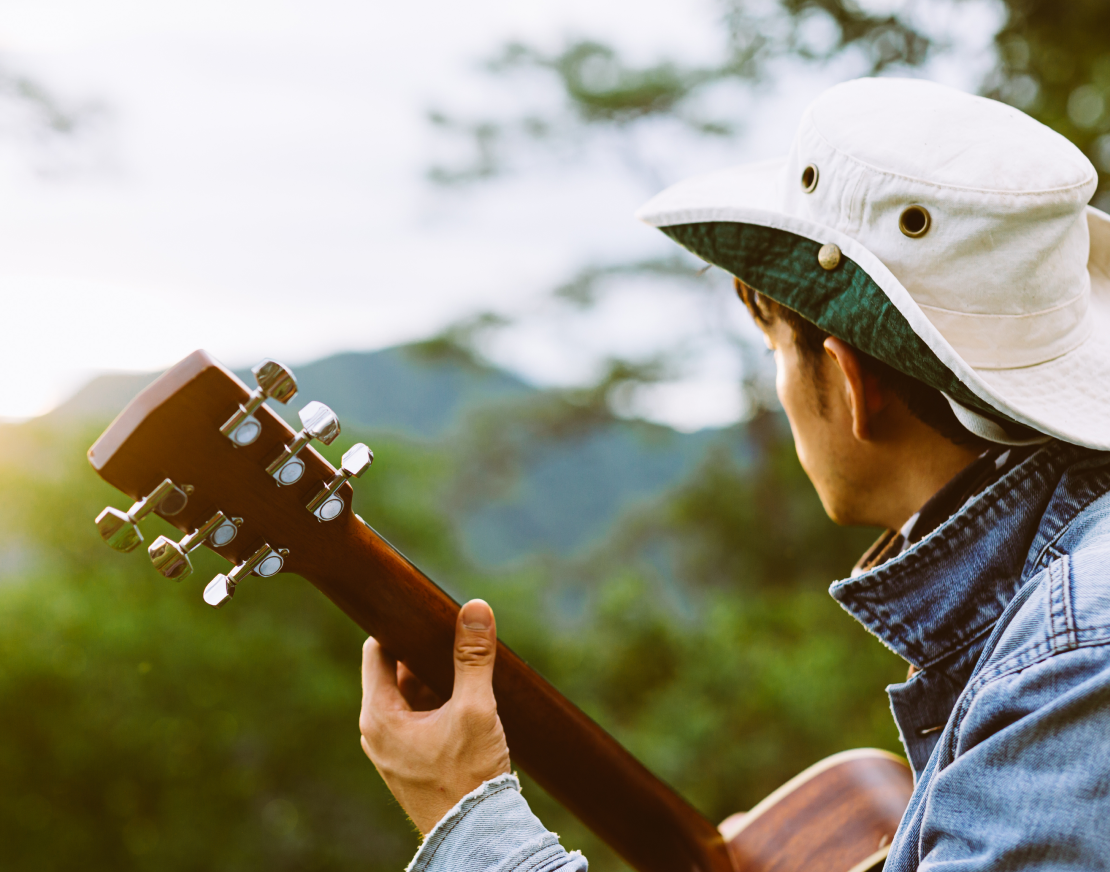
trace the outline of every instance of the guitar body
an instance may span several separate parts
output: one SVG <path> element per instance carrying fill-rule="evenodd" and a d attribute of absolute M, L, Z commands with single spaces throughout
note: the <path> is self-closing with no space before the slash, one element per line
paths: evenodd
<path fill-rule="evenodd" d="M 259 366 L 259 391 L 253 392 L 208 354 L 198 350 L 140 393 L 88 451 L 91 465 L 107 481 L 137 502 L 127 514 L 107 508 L 96 521 L 105 542 L 119 550 L 133 550 L 142 539 L 136 532 L 128 544 L 126 532 L 153 510 L 187 535 L 178 543 L 153 542 L 149 555 L 158 571 L 171 578 L 189 561 L 174 552 L 206 545 L 237 566 L 205 588 L 205 600 L 216 607 L 228 602 L 241 580 L 245 594 L 229 607 L 249 607 L 249 589 L 280 569 L 306 578 L 442 698 L 450 697 L 453 678 L 453 637 L 459 605 L 353 512 L 347 455 L 339 472 L 307 444 L 310 429 L 333 412 L 315 402 L 301 412 L 306 429 L 297 435 L 260 398 L 268 376 L 291 398 L 292 375 L 272 361 Z M 788 869 L 809 872 L 847 872 L 865 869 L 897 826 L 912 787 L 905 764 L 880 751 L 847 752 L 805 771 L 738 822 L 732 818 L 721 832 L 517 656 L 500 642 L 493 685 L 513 760 L 640 872 L 769 872 Z M 250 441 L 234 442 L 232 425 L 245 419 L 253 430 Z M 291 456 L 303 471 L 290 481 L 280 480 Z M 313 438 L 331 440 L 340 428 L 322 427 Z M 231 538 L 219 539 L 220 530 L 233 530 Z M 209 590 L 231 590 L 209 598 Z"/>
<path fill-rule="evenodd" d="M 913 789 L 912 775 L 904 760 L 890 753 L 870 748 L 842 752 L 813 765 L 770 795 L 747 814 L 734 815 L 720 824 L 736 872 L 866 872 L 882 864 Z"/>

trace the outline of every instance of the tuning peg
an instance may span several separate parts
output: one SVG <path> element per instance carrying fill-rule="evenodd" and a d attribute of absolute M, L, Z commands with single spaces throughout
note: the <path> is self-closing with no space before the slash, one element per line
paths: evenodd
<path fill-rule="evenodd" d="M 284 405 L 298 393 L 295 377 L 289 369 L 274 360 L 265 359 L 252 369 L 259 387 L 251 393 L 246 403 L 241 405 L 234 415 L 220 428 L 220 432 L 238 446 L 250 445 L 257 439 L 261 431 L 261 424 L 253 414 L 262 404 L 266 398 L 273 398 Z"/>
<path fill-rule="evenodd" d="M 305 462 L 296 456 L 312 439 L 316 439 L 326 445 L 331 444 L 340 433 L 340 424 L 335 414 L 328 406 L 313 400 L 300 410 L 299 415 L 303 428 L 292 443 L 285 447 L 281 455 L 266 468 L 267 473 L 273 476 L 279 485 L 289 485 L 295 483 L 303 476 Z"/>
<path fill-rule="evenodd" d="M 228 574 L 217 574 L 206 587 L 203 596 L 205 602 L 216 608 L 220 608 L 233 597 L 236 586 L 246 577 L 252 573 L 261 577 L 269 577 L 278 573 L 282 568 L 288 549 L 275 549 L 263 543 L 247 560 L 233 568 Z"/>
<path fill-rule="evenodd" d="M 358 443 L 346 451 L 342 458 L 341 466 L 320 492 L 307 504 L 307 508 L 321 521 L 329 521 L 339 516 L 345 507 L 344 500 L 336 494 L 340 487 L 351 478 L 360 478 L 373 462 L 373 453 L 364 443 Z"/>
<path fill-rule="evenodd" d="M 148 552 L 155 569 L 166 578 L 180 581 L 189 576 L 193 570 L 188 554 L 206 542 L 215 547 L 226 545 L 234 539 L 242 522 L 241 518 L 227 518 L 223 512 L 218 511 L 198 528 L 177 543 L 165 536 L 160 536 L 148 547 Z"/>
<path fill-rule="evenodd" d="M 134 550 L 143 540 L 137 524 L 154 511 L 166 517 L 175 515 L 184 508 L 193 489 L 191 485 L 177 486 L 171 479 L 166 478 L 150 494 L 136 502 L 126 513 L 112 507 L 105 508 L 95 519 L 96 526 L 103 540 L 116 551 L 127 552 Z"/>

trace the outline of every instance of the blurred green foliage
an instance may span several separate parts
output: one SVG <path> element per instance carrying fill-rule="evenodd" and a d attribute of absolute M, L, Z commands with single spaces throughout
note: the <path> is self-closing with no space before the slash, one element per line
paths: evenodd
<path fill-rule="evenodd" d="M 101 506 L 126 502 L 92 475 L 82 453 L 96 433 L 65 434 L 34 425 L 4 429 L 0 485 L 6 506 L 0 587 L 0 866 L 11 869 L 302 869 L 397 868 L 413 844 L 361 754 L 351 715 L 358 703 L 357 668 L 351 657 L 361 641 L 353 625 L 305 584 L 289 576 L 251 590 L 252 607 L 213 612 L 199 601 L 196 580 L 209 577 L 223 562 L 213 554 L 198 555 L 196 576 L 178 587 L 154 575 L 142 551 L 127 556 L 108 551 L 90 523 Z M 148 539 L 170 528 L 155 518 L 145 526 Z"/>
<path fill-rule="evenodd" d="M 1065 4 L 1044 0 L 1007 0 L 1008 20 L 995 39 L 999 49 L 999 64 L 984 88 L 989 95 L 1014 104 L 1072 140 L 1087 154 L 1099 171 L 1101 180 L 1095 204 L 1110 210 L 1110 5 L 1100 0 L 1074 0 Z"/>

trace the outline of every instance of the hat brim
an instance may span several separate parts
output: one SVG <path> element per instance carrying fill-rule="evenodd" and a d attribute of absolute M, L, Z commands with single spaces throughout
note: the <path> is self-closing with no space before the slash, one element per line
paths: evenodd
<path fill-rule="evenodd" d="M 729 272 L 759 291 L 857 348 L 938 389 L 963 406 L 993 418 L 1017 423 L 1058 439 L 1100 450 L 1110 450 L 1110 215 L 1087 207 L 1091 244 L 1089 263 L 1094 329 L 1079 346 L 1047 362 L 1010 369 L 974 368 L 953 348 L 890 270 L 860 242 L 830 227 L 781 212 L 784 158 L 731 168 L 696 177 L 664 190 L 635 213 L 639 219 L 656 227 L 701 258 Z M 818 267 L 817 250 L 826 243 L 835 243 L 843 253 L 840 265 L 831 272 Z"/>

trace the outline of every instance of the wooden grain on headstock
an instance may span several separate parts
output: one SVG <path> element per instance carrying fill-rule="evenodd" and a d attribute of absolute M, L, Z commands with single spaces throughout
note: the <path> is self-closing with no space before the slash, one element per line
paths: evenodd
<path fill-rule="evenodd" d="M 213 549 L 234 563 L 240 563 L 265 541 L 275 548 L 289 548 L 284 571 L 301 572 L 308 562 L 318 559 L 330 538 L 341 536 L 350 523 L 356 523 L 350 510 L 352 491 L 348 484 L 338 491 L 348 507 L 340 518 L 323 524 L 304 508 L 335 470 L 309 445 L 298 455 L 305 463 L 305 473 L 296 484 L 280 487 L 264 469 L 294 437 L 294 431 L 265 404 L 254 413 L 263 430 L 251 445 L 237 446 L 219 432 L 219 428 L 251 394 L 238 378 L 202 350 L 190 355 L 139 394 L 88 451 L 89 461 L 104 479 L 137 501 L 165 478 L 194 489 L 184 510 L 165 519 L 184 532 L 193 530 L 219 509 L 227 515 L 244 518 L 239 534 L 229 545 Z"/>

